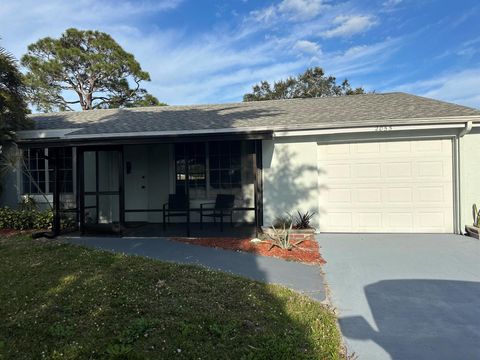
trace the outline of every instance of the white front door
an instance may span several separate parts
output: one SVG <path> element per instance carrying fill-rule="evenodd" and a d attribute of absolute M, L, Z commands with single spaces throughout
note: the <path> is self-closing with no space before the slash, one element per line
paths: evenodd
<path fill-rule="evenodd" d="M 394 141 L 318 144 L 319 190 L 319 204 L 320 232 L 418 232 L 453 233 L 452 141 L 447 139 L 430 140 Z"/>

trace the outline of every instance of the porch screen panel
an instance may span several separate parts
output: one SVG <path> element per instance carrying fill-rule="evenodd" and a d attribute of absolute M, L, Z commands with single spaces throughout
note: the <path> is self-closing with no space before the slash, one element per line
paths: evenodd
<path fill-rule="evenodd" d="M 73 193 L 73 152 L 71 147 L 67 148 L 60 148 L 56 150 L 58 159 L 58 167 L 60 182 L 60 191 L 63 193 Z M 52 162 L 49 162 L 49 188 L 52 192 L 54 188 L 54 167 Z"/>
<path fill-rule="evenodd" d="M 101 170 L 98 175 L 99 191 L 113 191 L 117 192 L 119 189 L 119 159 L 120 153 L 113 151 L 98 151 L 98 166 Z"/>
<path fill-rule="evenodd" d="M 175 144 L 175 163 L 176 185 L 176 193 L 186 193 L 186 166 L 188 166 L 189 179 L 189 193 L 191 198 L 204 198 L 206 195 L 206 156 L 205 143 L 188 143 L 184 144 Z"/>
<path fill-rule="evenodd" d="M 241 187 L 242 181 L 242 160 L 241 141 L 234 141 L 230 142 L 209 142 L 209 165 L 210 187 L 214 189 L 237 189 Z"/>
<path fill-rule="evenodd" d="M 46 167 L 45 148 L 32 148 L 24 151 L 23 155 L 24 163 L 22 184 L 23 186 L 23 194 L 39 194 L 47 192 L 46 183 Z"/>
<path fill-rule="evenodd" d="M 84 154 L 84 188 L 85 192 L 96 192 L 96 180 L 97 176 L 96 171 L 96 152 L 92 151 L 86 151 Z"/>

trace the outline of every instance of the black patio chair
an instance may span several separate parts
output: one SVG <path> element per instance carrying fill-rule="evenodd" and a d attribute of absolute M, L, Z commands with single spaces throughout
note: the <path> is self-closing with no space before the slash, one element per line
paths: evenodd
<path fill-rule="evenodd" d="M 216 219 L 220 219 L 221 232 L 223 229 L 223 217 L 230 217 L 230 224 L 233 228 L 233 212 L 235 199 L 235 195 L 225 194 L 217 194 L 216 199 L 214 203 L 204 203 L 200 204 L 200 222 L 202 230 L 203 228 L 203 218 L 206 217 L 213 218 L 216 224 Z"/>
<path fill-rule="evenodd" d="M 169 194 L 168 202 L 163 205 L 163 229 L 166 230 L 166 222 L 170 223 L 170 217 L 188 217 L 188 202 L 187 198 L 185 194 Z"/>

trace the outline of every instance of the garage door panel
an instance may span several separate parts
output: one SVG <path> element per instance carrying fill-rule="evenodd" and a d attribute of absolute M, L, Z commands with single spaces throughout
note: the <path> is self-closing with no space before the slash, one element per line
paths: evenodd
<path fill-rule="evenodd" d="M 453 232 L 452 146 L 450 140 L 418 140 L 416 141 L 403 141 L 368 143 L 319 145 L 319 166 L 322 170 L 319 180 L 320 204 L 321 213 L 320 222 L 320 231 L 373 232 Z"/>
<path fill-rule="evenodd" d="M 413 173 L 412 167 L 412 163 L 410 162 L 389 162 L 385 164 L 384 169 L 385 167 L 384 173 L 387 178 L 391 178 L 395 179 L 402 178 L 411 178 L 411 177 Z"/>

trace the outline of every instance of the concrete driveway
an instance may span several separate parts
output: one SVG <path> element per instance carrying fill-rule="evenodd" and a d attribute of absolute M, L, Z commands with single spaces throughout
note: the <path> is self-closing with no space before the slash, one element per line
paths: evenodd
<path fill-rule="evenodd" d="M 466 237 L 454 235 L 406 234 L 323 234 L 318 236 L 322 254 L 328 263 L 324 268 L 332 302 L 339 312 L 339 323 L 350 353 L 354 353 L 361 359 L 480 359 L 480 241 Z"/>
<path fill-rule="evenodd" d="M 187 244 L 169 240 L 165 238 L 117 237 L 77 237 L 67 236 L 62 239 L 73 244 L 81 245 L 104 250 L 148 257 L 160 260 L 188 264 L 193 264 L 242 276 L 263 282 L 285 286 L 312 298 L 317 301 L 325 301 L 324 281 L 322 277 L 320 267 L 316 265 L 311 265 L 262 256 L 253 254 Z"/>

